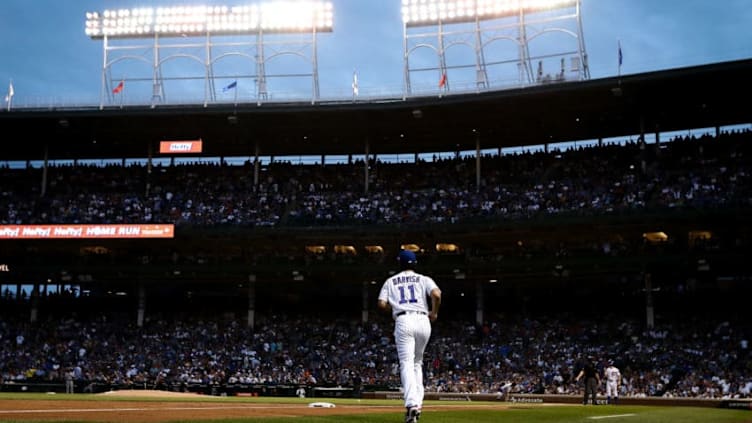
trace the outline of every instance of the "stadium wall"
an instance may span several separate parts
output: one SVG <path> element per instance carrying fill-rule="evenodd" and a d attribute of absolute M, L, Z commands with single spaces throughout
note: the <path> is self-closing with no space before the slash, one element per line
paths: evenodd
<path fill-rule="evenodd" d="M 151 388 L 168 391 L 191 392 L 216 396 L 261 396 L 290 397 L 297 396 L 297 389 L 303 385 L 281 385 L 259 384 L 250 385 L 236 384 L 221 384 L 217 385 L 199 384 L 187 384 L 176 386 L 117 385 L 92 383 L 87 385 L 77 384 L 75 392 L 98 393 L 113 390 L 143 390 Z M 583 401 L 581 395 L 527 394 L 520 394 L 490 393 L 492 394 L 425 392 L 425 400 L 470 402 L 477 401 L 494 401 L 524 404 L 579 404 Z M 656 397 L 619 397 L 619 405 L 672 406 L 718 408 L 752 410 L 752 400 L 737 399 L 674 398 Z M 382 399 L 403 400 L 402 392 L 397 391 L 369 390 L 368 386 L 363 387 L 364 391 L 348 386 L 304 386 L 307 397 Z M 65 385 L 61 383 L 19 383 L 0 383 L 0 392 L 65 392 Z M 597 404 L 606 405 L 606 397 L 598 397 Z"/>
<path fill-rule="evenodd" d="M 425 400 L 456 401 L 502 401 L 514 403 L 547 404 L 582 404 L 582 396 L 545 394 L 506 394 L 501 393 L 489 394 L 474 394 L 425 392 Z M 677 406 L 743 409 L 752 410 L 752 400 L 711 399 L 691 398 L 638 397 L 619 397 L 619 405 Z M 364 392 L 361 397 L 371 399 L 402 399 L 402 393 L 390 391 Z M 599 405 L 606 405 L 606 397 L 601 397 L 596 399 Z"/>

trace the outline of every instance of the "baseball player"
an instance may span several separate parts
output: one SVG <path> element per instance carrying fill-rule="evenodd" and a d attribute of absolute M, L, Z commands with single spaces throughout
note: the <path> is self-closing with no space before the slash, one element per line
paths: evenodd
<path fill-rule="evenodd" d="M 612 396 L 614 405 L 618 402 L 619 391 L 619 387 L 621 384 L 621 375 L 620 371 L 614 364 L 612 360 L 609 360 L 608 365 L 604 372 L 605 377 L 606 381 L 606 387 L 607 403 L 612 405 Z"/>
<path fill-rule="evenodd" d="M 417 260 L 415 254 L 408 250 L 402 250 L 397 257 L 401 271 L 387 279 L 382 286 L 378 299 L 378 307 L 385 311 L 390 311 L 395 322 L 394 335 L 400 366 L 400 376 L 406 410 L 405 423 L 416 423 L 420 417 L 424 395 L 422 362 L 425 349 L 431 334 L 431 322 L 436 320 L 441 302 L 441 292 L 433 279 L 414 271 Z M 427 303 L 429 296 L 431 301 L 430 311 Z"/>

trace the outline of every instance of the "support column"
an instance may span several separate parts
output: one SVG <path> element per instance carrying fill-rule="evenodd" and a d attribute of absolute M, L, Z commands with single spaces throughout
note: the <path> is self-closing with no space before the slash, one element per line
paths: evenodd
<path fill-rule="evenodd" d="M 367 193 L 369 192 L 369 164 L 370 148 L 370 144 L 369 139 L 366 138 L 365 145 L 365 152 L 364 175 L 364 192 Z"/>
<path fill-rule="evenodd" d="M 644 125 L 644 119 L 642 116 L 640 119 L 640 134 L 638 139 L 638 143 L 640 151 L 640 156 L 641 162 L 640 166 L 641 172 L 644 176 L 647 172 L 647 163 L 646 159 L 647 155 L 647 145 L 645 136 Z"/>
<path fill-rule="evenodd" d="M 256 275 L 252 274 L 248 278 L 248 298 L 247 321 L 247 327 L 251 329 L 255 329 L 255 311 L 256 289 L 255 291 L 256 283 Z"/>
<path fill-rule="evenodd" d="M 476 305 L 475 320 L 477 325 L 482 325 L 484 320 L 484 287 L 482 281 L 476 281 Z"/>
<path fill-rule="evenodd" d="M 645 287 L 646 303 L 646 328 L 654 328 L 654 308 L 653 297 L 652 278 L 650 273 L 645 273 L 644 278 Z"/>
<path fill-rule="evenodd" d="M 481 162 L 480 139 L 480 135 L 476 133 L 476 193 L 480 192 L 481 178 Z"/>
<path fill-rule="evenodd" d="M 260 150 L 257 142 L 255 146 L 254 157 L 254 163 L 253 184 L 253 188 L 255 193 L 258 189 L 259 178 L 260 166 L 260 161 L 259 154 Z"/>
<path fill-rule="evenodd" d="M 368 281 L 363 281 L 362 286 L 362 312 L 361 323 L 367 323 L 369 316 L 368 306 L 369 308 Z"/>
<path fill-rule="evenodd" d="M 646 141 L 645 140 L 645 120 L 644 116 L 640 116 L 639 129 L 640 127 L 639 137 L 642 142 Z"/>
<path fill-rule="evenodd" d="M 38 312 L 40 292 L 40 284 L 35 283 L 31 291 L 30 296 L 30 302 L 31 306 L 30 311 L 30 323 L 35 323 L 38 319 Z"/>
<path fill-rule="evenodd" d="M 137 321 L 137 327 L 143 327 L 144 318 L 145 316 L 145 303 L 146 305 L 145 296 L 145 290 L 144 286 L 143 281 L 139 280 L 138 285 L 138 298 Z"/>
<path fill-rule="evenodd" d="M 148 143 L 147 148 L 147 174 L 146 179 L 145 196 L 148 198 L 150 194 L 151 183 L 152 165 L 152 148 L 151 143 Z"/>
<path fill-rule="evenodd" d="M 48 146 L 49 145 L 45 144 L 43 156 L 43 168 L 41 184 L 40 197 L 44 197 L 46 194 L 47 183 L 48 171 Z"/>

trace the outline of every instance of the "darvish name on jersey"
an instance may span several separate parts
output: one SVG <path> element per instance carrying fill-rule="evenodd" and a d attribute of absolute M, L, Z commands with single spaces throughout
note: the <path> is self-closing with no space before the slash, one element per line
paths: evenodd
<path fill-rule="evenodd" d="M 420 276 L 416 275 L 405 275 L 401 276 L 396 276 L 391 279 L 391 281 L 394 285 L 408 283 L 416 283 L 420 281 Z"/>

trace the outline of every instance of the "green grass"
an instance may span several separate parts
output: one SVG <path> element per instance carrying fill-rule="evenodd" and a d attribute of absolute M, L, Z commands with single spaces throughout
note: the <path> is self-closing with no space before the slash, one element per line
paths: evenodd
<path fill-rule="evenodd" d="M 752 414 L 748 411 L 682 407 L 657 407 L 635 406 L 626 407 L 616 406 L 605 406 L 592 408 L 564 406 L 531 407 L 519 407 L 508 410 L 436 411 L 425 410 L 419 423 L 570 423 L 719 423 L 752 422 Z M 379 413 L 377 414 L 347 415 L 322 417 L 308 417 L 304 420 L 316 423 L 400 423 L 403 417 L 401 413 Z M 301 418 L 268 418 L 264 419 L 244 419 L 222 420 L 221 423 L 300 423 Z M 592 419 L 592 417 L 615 416 L 624 414 L 633 414 L 629 416 Z M 207 422 L 191 421 L 191 423 L 209 423 Z"/>
<path fill-rule="evenodd" d="M 743 422 L 752 423 L 752 411 L 734 410 L 694 407 L 616 406 L 601 406 L 516 404 L 493 402 L 454 403 L 445 401 L 427 401 L 424 405 L 424 411 L 420 423 L 574 423 L 726 423 Z M 181 402 L 191 401 L 260 404 L 268 403 L 283 404 L 306 404 L 316 401 L 332 402 L 337 405 L 360 405 L 400 407 L 401 400 L 371 400 L 315 398 L 227 397 L 172 398 L 166 399 L 119 397 L 79 394 L 72 395 L 26 394 L 0 393 L 0 399 L 35 400 L 45 399 L 50 400 L 132 401 Z M 341 415 L 302 418 L 298 417 L 253 418 L 214 420 L 177 420 L 174 422 L 207 423 L 301 423 L 301 421 L 319 423 L 401 423 L 403 417 L 402 413 L 391 408 L 377 413 Z M 509 405 L 509 410 L 488 410 L 488 405 Z M 450 406 L 471 405 L 477 409 L 465 410 L 449 409 Z M 17 421 L 0 419 L 1 423 L 30 423 L 30 420 Z M 61 422 L 72 423 L 61 418 Z"/>

